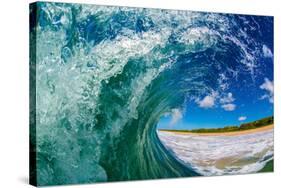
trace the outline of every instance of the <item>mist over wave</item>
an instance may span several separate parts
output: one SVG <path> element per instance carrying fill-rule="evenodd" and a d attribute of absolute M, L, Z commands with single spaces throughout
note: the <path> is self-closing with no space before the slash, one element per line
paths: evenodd
<path fill-rule="evenodd" d="M 156 132 L 156 125 L 162 115 L 176 108 L 182 108 L 191 99 L 213 91 L 222 93 L 230 87 L 233 79 L 240 75 L 249 75 L 246 79 L 254 81 L 256 76 L 262 73 L 264 67 L 259 63 L 259 59 L 266 58 L 273 53 L 273 47 L 261 39 L 269 33 L 273 22 L 272 17 L 263 17 L 182 11 L 86 5 L 53 3 L 37 3 L 38 11 L 30 10 L 36 19 L 31 22 L 31 38 L 36 39 L 36 53 L 31 60 L 31 65 L 35 65 L 33 79 L 36 83 L 36 120 L 36 142 L 38 183 L 41 185 L 148 179 L 196 176 L 200 174 L 178 160 L 161 144 Z"/>

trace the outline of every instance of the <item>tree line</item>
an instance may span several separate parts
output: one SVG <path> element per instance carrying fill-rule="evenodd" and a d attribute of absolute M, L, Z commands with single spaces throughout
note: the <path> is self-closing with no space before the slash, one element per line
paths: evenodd
<path fill-rule="evenodd" d="M 274 117 L 272 116 L 264 118 L 258 120 L 246 123 L 244 123 L 239 126 L 228 126 L 221 128 L 204 128 L 189 130 L 169 130 L 167 131 L 179 132 L 183 132 L 200 133 L 215 133 L 226 132 L 239 131 L 253 129 L 258 128 L 269 125 L 273 124 L 274 120 Z"/>

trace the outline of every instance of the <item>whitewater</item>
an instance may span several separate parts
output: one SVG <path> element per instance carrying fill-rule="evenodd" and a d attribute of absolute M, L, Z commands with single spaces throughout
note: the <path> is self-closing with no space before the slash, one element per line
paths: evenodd
<path fill-rule="evenodd" d="M 194 134 L 192 135 L 184 135 L 173 133 L 157 131 L 161 140 L 164 144 L 176 157 L 187 165 L 192 167 L 197 172 L 206 176 L 217 175 L 224 175 L 239 174 L 254 173 L 260 171 L 267 163 L 273 159 L 273 135 L 274 131 L 272 129 L 259 132 L 233 136 L 202 136 Z"/>

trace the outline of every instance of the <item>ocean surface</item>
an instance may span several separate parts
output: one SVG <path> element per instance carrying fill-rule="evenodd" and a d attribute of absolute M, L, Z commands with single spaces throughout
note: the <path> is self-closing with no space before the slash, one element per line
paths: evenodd
<path fill-rule="evenodd" d="M 191 167 L 195 171 L 205 176 L 218 175 L 243 174 L 259 172 L 269 161 L 273 160 L 273 129 L 260 132 L 233 136 L 209 136 L 174 134 L 176 133 L 158 131 L 159 138 L 164 144 L 179 160 L 183 161 L 186 165 Z"/>
<path fill-rule="evenodd" d="M 162 115 L 184 105 L 187 100 L 213 90 L 221 91 L 228 87 L 236 76 L 243 75 L 247 81 L 253 81 L 256 76 L 263 73 L 268 67 L 259 61 L 273 54 L 273 17 L 209 13 L 186 11 L 150 9 L 39 2 L 31 6 L 30 15 L 31 61 L 30 59 L 31 87 L 35 88 L 31 93 L 37 100 L 30 102 L 37 108 L 31 111 L 31 127 L 37 131 L 31 132 L 31 144 L 36 154 L 36 180 L 39 185 L 70 184 L 115 181 L 183 177 L 197 176 L 214 173 L 221 174 L 221 170 L 212 166 L 204 170 L 200 165 L 193 164 L 188 160 L 195 159 L 194 152 L 187 151 L 183 160 L 177 160 L 184 155 L 175 156 L 159 139 L 157 133 L 157 123 Z M 236 141 L 223 138 L 221 144 L 209 138 L 211 142 L 208 146 L 215 148 L 216 153 L 198 153 L 200 158 L 205 155 L 212 160 L 214 155 L 233 153 L 226 144 L 231 144 Z M 241 144 L 251 143 L 248 147 L 254 147 L 259 153 L 258 146 L 264 149 L 262 138 L 255 135 L 242 137 Z M 198 139 L 199 143 L 205 142 L 200 138 L 190 138 L 190 142 L 180 141 L 188 148 L 194 147 L 194 139 Z M 250 169 L 230 169 L 231 172 L 246 172 L 260 168 L 255 166 L 246 166 Z M 248 148 L 242 150 L 236 145 L 240 154 Z M 259 142 L 255 144 L 254 138 L 260 138 Z M 169 140 L 171 135 L 162 135 Z M 181 161 L 186 161 L 187 165 Z"/>

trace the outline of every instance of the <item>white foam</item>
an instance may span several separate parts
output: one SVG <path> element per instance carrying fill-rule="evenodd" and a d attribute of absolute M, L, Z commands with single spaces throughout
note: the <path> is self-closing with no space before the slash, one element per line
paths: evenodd
<path fill-rule="evenodd" d="M 166 147 L 172 150 L 178 159 L 190 166 L 199 173 L 208 176 L 213 175 L 236 174 L 253 173 L 262 169 L 269 160 L 273 159 L 273 130 L 272 130 L 262 132 L 236 136 L 209 136 L 187 135 L 182 135 L 165 132 L 158 132 L 159 137 Z"/>

